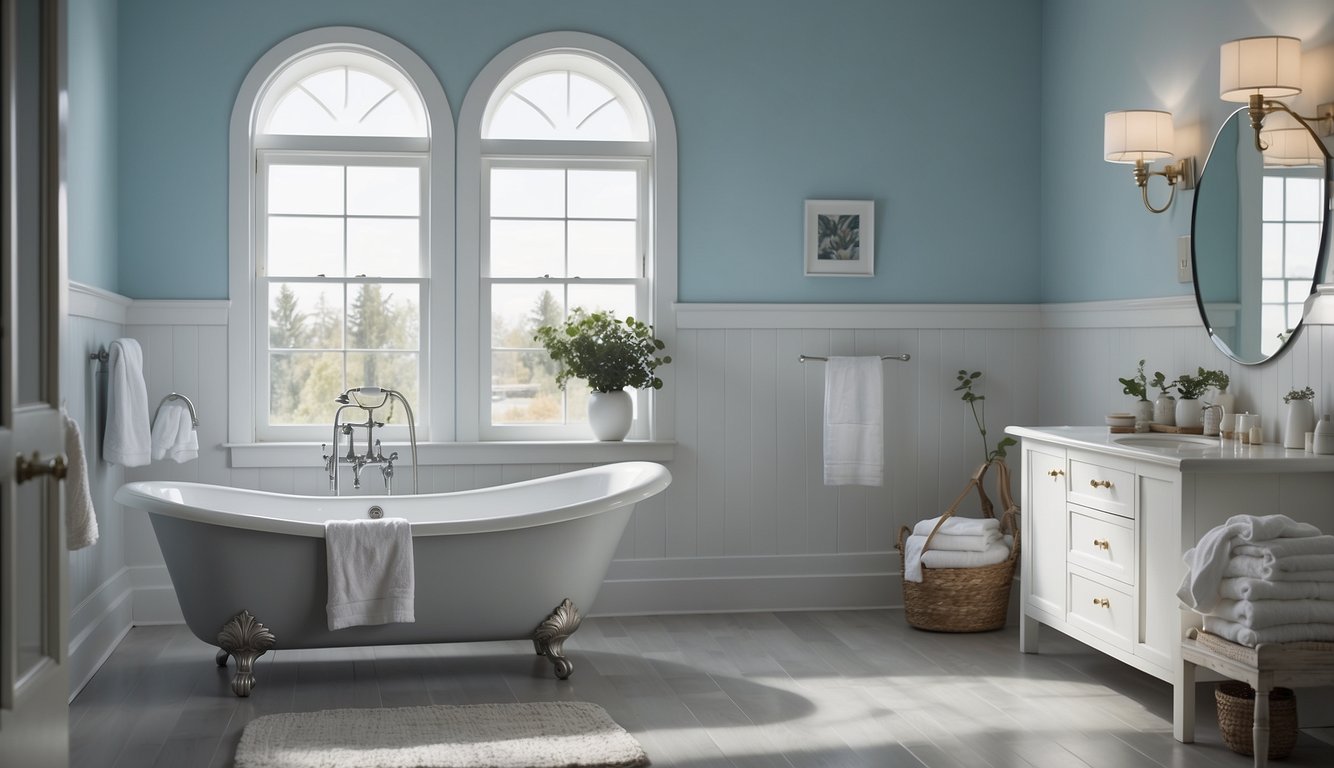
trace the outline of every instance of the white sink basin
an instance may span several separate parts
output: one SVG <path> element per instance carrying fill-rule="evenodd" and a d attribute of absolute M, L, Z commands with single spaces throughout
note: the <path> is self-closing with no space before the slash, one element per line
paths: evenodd
<path fill-rule="evenodd" d="M 1159 433 L 1155 434 L 1132 434 L 1113 437 L 1114 442 L 1130 447 L 1165 452 L 1200 452 L 1219 446 L 1219 439 L 1215 437 L 1206 437 L 1195 435 Z"/>

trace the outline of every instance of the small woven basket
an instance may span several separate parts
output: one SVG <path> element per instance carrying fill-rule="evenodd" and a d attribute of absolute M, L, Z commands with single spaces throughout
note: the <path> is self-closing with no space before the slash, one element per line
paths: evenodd
<path fill-rule="evenodd" d="M 957 506 L 974 490 L 979 494 L 983 516 L 994 517 L 993 506 L 983 487 L 983 478 L 993 463 L 998 469 L 998 488 L 1005 510 L 1000 520 L 1003 533 L 1014 536 L 1009 559 L 997 564 L 972 568 L 922 568 L 923 578 L 921 583 L 903 580 L 905 615 L 910 626 L 927 631 L 965 633 L 990 631 L 1004 628 L 1007 618 L 1012 581 L 1020 546 L 1017 518 L 1019 510 L 1011 495 L 1009 470 L 1003 460 L 997 459 L 980 466 L 961 493 L 944 513 L 932 532 L 932 538 L 945 519 L 956 514 Z M 902 558 L 911 529 L 904 525 L 899 532 L 898 547 Z"/>
<path fill-rule="evenodd" d="M 1218 684 L 1215 692 L 1219 727 L 1224 743 L 1233 751 L 1246 756 L 1253 756 L 1253 717 L 1255 692 L 1246 682 L 1226 681 Z M 1283 759 L 1290 755 L 1295 746 L 1298 732 L 1296 698 L 1292 689 L 1277 687 L 1270 690 L 1270 738 L 1268 754 L 1269 759 Z"/>

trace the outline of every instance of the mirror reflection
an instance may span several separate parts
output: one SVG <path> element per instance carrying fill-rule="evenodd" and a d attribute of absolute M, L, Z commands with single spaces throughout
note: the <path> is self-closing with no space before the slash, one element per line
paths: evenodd
<path fill-rule="evenodd" d="M 1309 128 L 1284 115 L 1271 115 L 1261 136 L 1266 151 L 1258 152 L 1246 109 L 1239 109 L 1220 128 L 1197 187 L 1192 225 L 1192 242 L 1196 295 L 1202 319 L 1216 345 L 1231 358 L 1245 364 L 1263 363 L 1282 350 L 1300 327 L 1304 302 L 1323 273 L 1327 243 L 1331 165 L 1327 148 Z"/>

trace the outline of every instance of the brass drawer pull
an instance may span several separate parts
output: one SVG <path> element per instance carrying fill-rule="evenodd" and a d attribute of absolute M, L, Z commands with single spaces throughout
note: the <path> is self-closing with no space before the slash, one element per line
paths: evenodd
<path fill-rule="evenodd" d="M 1093 546 L 1103 550 L 1108 550 L 1110 545 L 1108 540 L 1104 539 L 1093 539 Z"/>
<path fill-rule="evenodd" d="M 1093 598 L 1093 604 L 1100 607 L 1105 608 L 1110 608 L 1110 603 L 1107 598 Z"/>
<path fill-rule="evenodd" d="M 1059 469 L 1054 469 L 1046 473 L 1054 479 L 1064 476 L 1064 471 Z"/>
<path fill-rule="evenodd" d="M 1094 488 L 1102 487 L 1103 488 L 1109 489 L 1113 487 L 1113 483 L 1108 480 L 1100 480 L 1090 479 L 1090 486 Z"/>

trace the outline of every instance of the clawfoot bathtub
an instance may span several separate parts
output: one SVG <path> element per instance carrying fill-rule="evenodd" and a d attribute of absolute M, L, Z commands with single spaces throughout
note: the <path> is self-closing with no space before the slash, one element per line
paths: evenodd
<path fill-rule="evenodd" d="M 572 665 L 562 652 L 563 641 L 578 628 L 580 612 L 591 607 L 635 504 L 664 490 L 672 478 L 663 466 L 645 462 L 626 462 L 474 491 L 406 496 L 319 497 L 290 495 L 181 482 L 155 481 L 128 483 L 115 493 L 118 503 L 148 511 L 186 622 L 195 636 L 218 647 L 217 664 L 225 665 L 229 656 L 237 663 L 231 686 L 237 696 L 247 696 L 254 684 L 253 661 L 270 648 L 286 649 L 531 639 L 537 652 L 549 658 L 561 680 L 571 675 Z M 327 586 L 324 521 L 381 516 L 409 519 L 414 542 L 415 622 L 328 630 L 326 614 Z"/>

